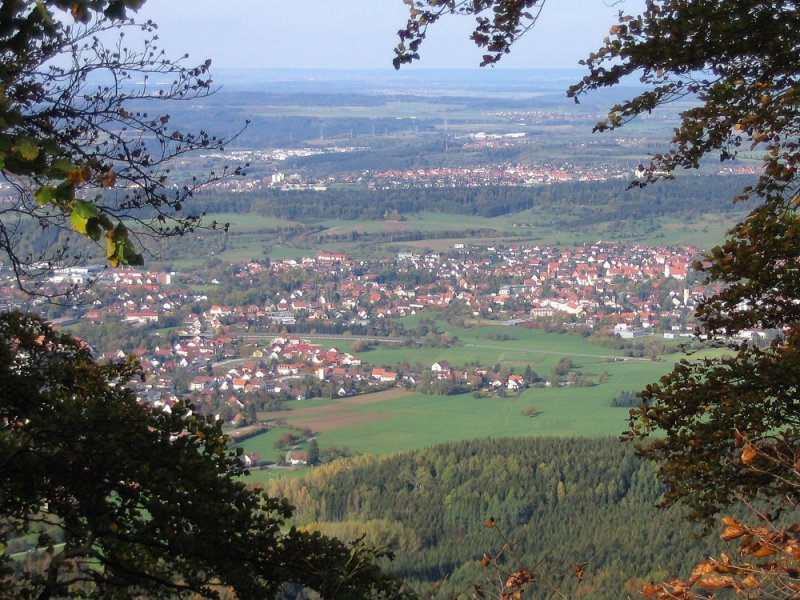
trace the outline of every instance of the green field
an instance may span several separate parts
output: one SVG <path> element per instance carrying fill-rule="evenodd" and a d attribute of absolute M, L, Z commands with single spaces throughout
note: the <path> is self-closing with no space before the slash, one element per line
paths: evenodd
<path fill-rule="evenodd" d="M 308 427 L 316 432 L 320 447 L 347 447 L 355 452 L 383 455 L 450 441 L 499 436 L 617 436 L 626 428 L 628 409 L 610 407 L 611 400 L 624 390 L 638 390 L 668 372 L 680 354 L 667 355 L 660 361 L 640 360 L 622 360 L 619 352 L 592 344 L 578 335 L 494 326 L 456 329 L 438 321 L 440 329 L 449 329 L 459 337 L 459 344 L 450 348 L 380 347 L 360 354 L 363 360 L 375 365 L 395 365 L 403 361 L 428 367 L 435 361 L 446 359 L 456 367 L 472 362 L 487 366 L 500 363 L 503 368 L 513 367 L 520 374 L 528 365 L 546 378 L 550 368 L 563 357 L 573 358 L 576 369 L 596 382 L 604 375 L 602 382 L 590 387 L 530 387 L 517 396 L 475 398 L 469 393 L 451 396 L 437 396 L 408 392 L 384 392 L 385 399 L 372 401 L 370 395 L 340 400 L 317 400 L 286 403 L 291 412 L 282 417 L 291 427 Z M 278 427 L 265 434 L 243 442 L 246 452 L 257 452 L 262 458 L 273 459 L 278 456 L 273 444 L 286 430 Z M 253 474 L 259 480 L 286 473 L 269 471 Z M 499 341 L 488 338 L 500 334 L 512 335 L 517 339 Z M 523 416 L 522 412 L 528 405 L 537 408 L 534 417 Z M 406 325 L 411 327 L 419 316 L 406 319 Z M 269 412 L 259 416 L 269 418 Z"/>
<path fill-rule="evenodd" d="M 180 249 L 164 252 L 165 256 L 178 256 L 173 265 L 184 269 L 203 264 L 211 254 L 224 261 L 240 261 L 269 257 L 275 259 L 313 256 L 322 251 L 337 251 L 364 258 L 393 256 L 402 247 L 420 252 L 448 250 L 458 243 L 484 245 L 518 243 L 572 246 L 601 239 L 608 241 L 650 243 L 669 245 L 692 245 L 708 248 L 721 242 L 725 234 L 735 223 L 740 213 L 703 215 L 681 220 L 662 218 L 644 223 L 633 223 L 626 227 L 608 229 L 571 225 L 569 216 L 542 209 L 531 209 L 526 211 L 491 218 L 433 213 L 408 214 L 403 221 L 322 220 L 314 224 L 324 228 L 321 233 L 300 231 L 300 223 L 253 214 L 220 213 L 207 216 L 207 222 L 230 223 L 230 230 L 223 240 L 221 232 L 197 232 L 197 236 L 209 236 L 204 252 L 182 253 Z M 422 236 L 421 240 L 396 242 L 391 239 L 346 241 L 319 238 L 327 236 L 346 236 L 352 232 L 367 234 L 415 233 Z M 434 238 L 443 231 L 449 231 L 454 237 Z M 511 227 L 516 222 L 530 222 L 530 227 Z M 477 229 L 485 232 L 476 237 L 469 232 Z"/>
<path fill-rule="evenodd" d="M 320 447 L 348 447 L 356 452 L 383 455 L 449 441 L 498 436 L 616 436 L 626 428 L 628 409 L 609 407 L 610 400 L 622 390 L 640 388 L 664 374 L 670 368 L 667 363 L 610 363 L 604 368 L 612 375 L 608 383 L 588 388 L 530 388 L 517 397 L 476 399 L 469 394 L 453 396 L 434 396 L 417 394 L 373 404 L 351 407 L 346 411 L 348 415 L 363 415 L 370 413 L 371 420 L 360 424 L 333 429 L 317 434 Z M 242 443 L 247 452 L 254 451 L 269 459 L 278 453 L 272 446 L 283 432 L 277 429 Z M 538 410 L 534 417 L 524 417 L 521 410 L 532 404 Z M 288 422 L 303 426 L 305 419 L 288 418 Z"/>
<path fill-rule="evenodd" d="M 548 333 L 541 330 L 493 325 L 474 327 L 466 329 L 453 327 L 442 321 L 437 321 L 436 325 L 442 331 L 447 331 L 458 338 L 458 343 L 449 348 L 411 347 L 384 345 L 372 350 L 359 353 L 360 357 L 368 363 L 380 366 L 390 366 L 406 362 L 412 365 L 418 362 L 428 367 L 437 360 L 448 360 L 452 365 L 478 364 L 491 367 L 498 363 L 506 367 L 513 367 L 520 373 L 528 365 L 541 376 L 546 376 L 550 368 L 562 358 L 571 357 L 579 368 L 590 368 L 602 370 L 617 357 L 624 358 L 623 352 L 591 344 L 579 336 L 565 333 Z M 418 320 L 429 315 L 420 314 L 400 319 L 408 329 L 413 329 Z M 516 339 L 492 340 L 492 336 L 510 336 Z"/>

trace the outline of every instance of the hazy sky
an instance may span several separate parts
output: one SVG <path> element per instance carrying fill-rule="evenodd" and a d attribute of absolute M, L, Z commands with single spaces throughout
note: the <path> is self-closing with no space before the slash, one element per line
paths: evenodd
<path fill-rule="evenodd" d="M 158 23 L 162 46 L 173 56 L 189 52 L 193 60 L 213 59 L 214 67 L 357 69 L 390 68 L 398 30 L 407 20 L 407 6 L 399 0 L 149 0 L 139 12 L 138 19 L 151 19 Z M 640 0 L 625 0 L 615 4 L 608 0 L 550 0 L 544 7 L 539 23 L 502 63 L 500 68 L 559 68 L 578 67 L 576 62 L 598 47 L 620 9 L 633 12 L 644 3 Z M 429 31 L 429 36 L 421 50 L 423 60 L 412 68 L 477 68 L 482 53 L 467 37 L 474 21 L 470 18 L 440 20 Z"/>

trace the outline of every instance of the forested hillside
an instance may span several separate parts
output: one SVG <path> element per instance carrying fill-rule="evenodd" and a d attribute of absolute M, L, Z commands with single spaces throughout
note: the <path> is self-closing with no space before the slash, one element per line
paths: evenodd
<path fill-rule="evenodd" d="M 423 597 L 447 598 L 474 583 L 484 583 L 493 573 L 479 562 L 485 552 L 491 555 L 502 550 L 505 536 L 514 547 L 505 553 L 509 570 L 526 567 L 535 573 L 537 582 L 525 597 L 541 597 L 541 592 L 555 586 L 568 597 L 624 598 L 642 582 L 682 574 L 713 549 L 714 539 L 693 539 L 691 527 L 682 521 L 679 511 L 654 508 L 661 491 L 651 466 L 636 458 L 632 448 L 613 439 L 485 439 L 444 445 L 380 459 L 363 457 L 318 468 L 304 480 L 281 479 L 269 483 L 269 495 L 285 495 L 297 506 L 299 525 L 351 539 L 365 534 L 368 542 L 393 544 L 398 555 L 391 569 L 416 587 Z M 574 573 L 575 563 L 583 565 L 585 575 L 579 580 Z M 496 519 L 496 527 L 485 526 L 490 518 Z"/>

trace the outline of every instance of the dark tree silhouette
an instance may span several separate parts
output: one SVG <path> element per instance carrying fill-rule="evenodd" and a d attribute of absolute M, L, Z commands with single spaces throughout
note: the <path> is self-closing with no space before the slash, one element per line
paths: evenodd
<path fill-rule="evenodd" d="M 40 272 L 37 267 L 81 260 L 67 247 L 52 248 L 40 255 L 19 255 L 20 222 L 33 219 L 42 226 L 68 228 L 101 244 L 111 265 L 140 264 L 144 261 L 134 238 L 143 235 L 164 236 L 179 235 L 198 226 L 200 215 L 184 210 L 184 203 L 201 184 L 238 172 L 227 169 L 176 187 L 168 184 L 171 160 L 198 149 L 222 148 L 226 141 L 203 131 L 187 132 L 171 127 L 169 114 L 149 112 L 153 105 L 205 96 L 213 91 L 207 61 L 196 67 L 185 66 L 185 58 L 171 61 L 158 46 L 155 23 L 148 21 L 137 25 L 129 16 L 145 2 L 141 0 L 26 1 L 8 0 L 0 5 L 0 168 L 13 190 L 0 215 L 0 248 L 8 257 L 22 287 Z M 124 37 L 127 30 L 146 38 L 139 44 Z"/>

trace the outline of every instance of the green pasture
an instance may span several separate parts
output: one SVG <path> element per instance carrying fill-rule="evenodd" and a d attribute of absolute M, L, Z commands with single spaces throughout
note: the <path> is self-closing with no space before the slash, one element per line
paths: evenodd
<path fill-rule="evenodd" d="M 459 336 L 459 343 L 449 348 L 419 348 L 383 346 L 358 354 L 369 364 L 393 366 L 401 362 L 419 363 L 426 369 L 435 361 L 446 359 L 455 367 L 474 362 L 491 368 L 497 361 L 505 368 L 512 367 L 520 374 L 528 364 L 542 376 L 547 377 L 552 366 L 564 357 L 573 358 L 576 369 L 598 384 L 588 387 L 531 387 L 519 394 L 503 398 L 494 395 L 484 398 L 474 398 L 471 393 L 453 396 L 436 396 L 413 393 L 403 397 L 365 404 L 342 404 L 337 417 L 351 417 L 360 423 L 323 430 L 317 434 L 320 447 L 346 446 L 356 452 L 383 455 L 449 441 L 496 436 L 617 436 L 626 427 L 628 409 L 610 407 L 610 401 L 622 391 L 642 389 L 668 372 L 681 354 L 667 355 L 660 361 L 622 360 L 618 351 L 591 344 L 581 336 L 499 326 L 455 328 L 438 321 L 437 327 Z M 282 434 L 283 430 L 274 430 L 243 443 L 244 449 L 271 458 L 277 455 L 272 445 Z M 284 418 L 288 425 L 302 428 L 312 419 L 325 418 L 323 414 L 300 414 Z M 287 404 L 288 409 L 337 404 L 338 400 L 315 400 Z M 414 315 L 403 320 L 412 329 L 424 315 Z M 536 407 L 535 417 L 525 417 L 521 412 L 528 406 Z M 488 337 L 505 334 L 517 339 L 497 340 Z M 258 476 L 273 477 L 275 472 Z"/>
<path fill-rule="evenodd" d="M 618 434 L 624 427 L 626 411 L 608 408 L 598 408 L 591 398 L 591 390 L 584 390 L 581 398 L 575 398 L 574 390 L 530 389 L 518 398 L 505 399 L 493 398 L 476 399 L 469 394 L 454 396 L 439 396 L 417 395 L 380 404 L 379 409 L 391 413 L 384 418 L 367 424 L 323 432 L 319 437 L 320 446 L 346 445 L 357 451 L 382 455 L 429 446 L 444 442 L 487 437 L 543 435 L 589 435 L 593 436 Z M 520 412 L 529 404 L 535 405 L 540 413 L 534 417 L 524 417 Z"/>
<path fill-rule="evenodd" d="M 494 394 L 478 399 L 470 393 L 452 396 L 437 396 L 414 393 L 373 403 L 341 403 L 337 400 L 317 400 L 287 403 L 286 408 L 304 409 L 340 404 L 341 410 L 334 415 L 323 412 L 284 417 L 287 426 L 302 428 L 329 416 L 339 422 L 316 433 L 320 447 L 347 447 L 357 453 L 384 455 L 450 441 L 499 436 L 616 436 L 626 429 L 628 409 L 610 407 L 611 400 L 624 391 L 638 391 L 670 371 L 674 362 L 682 358 L 683 354 L 664 355 L 661 360 L 623 360 L 619 351 L 592 344 L 585 338 L 571 333 L 558 333 L 490 324 L 459 329 L 437 319 L 437 329 L 458 336 L 458 342 L 449 348 L 382 346 L 358 354 L 368 364 L 394 366 L 401 362 L 418 363 L 426 370 L 434 361 L 447 360 L 455 367 L 475 363 L 491 368 L 496 363 L 520 373 L 529 365 L 541 376 L 547 378 L 553 365 L 566 356 L 574 360 L 574 368 L 597 384 L 589 387 L 532 387 L 504 398 Z M 273 444 L 287 430 L 279 428 L 243 442 L 245 450 L 273 460 L 278 456 Z M 264 481 L 273 477 L 297 476 L 301 471 L 272 470 L 253 472 L 251 481 Z M 435 313 L 424 313 L 402 318 L 404 325 L 412 330 L 422 318 L 436 317 Z M 725 350 L 707 350 L 693 354 L 690 358 L 719 357 Z M 535 415 L 527 418 L 522 412 L 529 406 L 535 407 Z M 679 345 L 687 340 L 663 340 L 667 346 Z M 500 335 L 512 336 L 507 340 L 489 339 Z M 340 350 L 346 345 L 332 341 Z M 259 418 L 270 418 L 265 412 Z"/>
<path fill-rule="evenodd" d="M 383 345 L 375 349 L 358 353 L 362 360 L 374 365 L 391 367 L 401 363 L 415 364 L 420 363 L 427 369 L 436 361 L 447 360 L 452 366 L 461 367 L 470 363 L 491 368 L 498 363 L 507 368 L 514 367 L 516 373 L 522 373 L 527 365 L 542 376 L 547 376 L 551 368 L 562 358 L 572 358 L 578 368 L 591 366 L 602 371 L 605 365 L 612 364 L 616 357 L 622 357 L 622 353 L 604 347 L 587 345 L 578 352 L 572 350 L 574 345 L 565 340 L 560 340 L 554 336 L 549 340 L 534 341 L 522 339 L 505 341 L 491 340 L 478 340 L 474 343 L 467 341 L 448 348 L 393 346 Z M 640 360 L 625 362 L 648 362 Z M 546 341 L 554 342 L 547 346 Z"/>
<path fill-rule="evenodd" d="M 449 441 L 498 436 L 616 436 L 626 428 L 628 409 L 609 407 L 611 399 L 624 390 L 638 390 L 670 370 L 670 363 L 632 362 L 607 364 L 603 368 L 611 375 L 606 383 L 586 388 L 569 387 L 529 388 L 517 397 L 501 398 L 497 397 L 475 398 L 469 393 L 455 396 L 436 396 L 417 394 L 373 404 L 347 406 L 346 414 L 372 414 L 375 418 L 362 424 L 324 431 L 318 434 L 320 447 L 347 446 L 356 452 L 381 455 L 428 446 Z M 277 454 L 272 445 L 282 434 L 282 430 L 274 430 L 243 443 L 245 450 L 258 452 L 261 456 L 272 457 Z M 523 408 L 533 405 L 538 409 L 534 417 L 522 416 Z M 306 418 L 295 420 L 289 417 L 286 422 L 302 427 Z"/>
<path fill-rule="evenodd" d="M 172 258 L 179 269 L 198 265 L 212 255 L 226 261 L 240 261 L 268 256 L 276 259 L 312 256 L 321 251 L 340 251 L 352 256 L 373 257 L 393 255 L 400 247 L 420 251 L 447 251 L 457 243 L 484 245 L 518 243 L 572 246 L 601 239 L 606 241 L 651 243 L 669 245 L 691 245 L 708 248 L 721 242 L 725 234 L 744 213 L 708 214 L 682 220 L 664 218 L 620 224 L 602 222 L 594 226 L 579 225 L 577 216 L 534 208 L 522 212 L 491 218 L 433 213 L 404 214 L 404 221 L 367 221 L 331 219 L 318 222 L 325 228 L 321 233 L 297 232 L 287 235 L 275 231 L 295 229 L 300 223 L 255 214 L 221 213 L 209 215 L 206 220 L 230 224 L 230 230 L 223 240 L 218 232 L 207 234 L 215 237 L 205 251 L 182 257 L 180 247 L 176 248 Z M 388 239 L 326 240 L 325 236 L 346 236 L 353 231 L 363 234 L 419 233 L 423 239 L 412 241 L 394 241 L 389 234 Z M 470 229 L 492 230 L 491 234 L 474 237 L 467 234 Z M 457 237 L 441 239 L 434 236 L 446 230 Z M 511 227 L 514 222 L 528 222 L 531 227 L 519 228 Z"/>
<path fill-rule="evenodd" d="M 624 352 L 589 343 L 586 338 L 567 333 L 550 333 L 543 330 L 499 325 L 478 326 L 470 328 L 451 327 L 446 321 L 436 320 L 436 327 L 442 331 L 458 337 L 457 343 L 448 348 L 396 346 L 383 345 L 371 350 L 359 353 L 360 358 L 371 364 L 391 366 L 405 362 L 412 364 L 419 362 L 428 367 L 434 362 L 445 359 L 457 368 L 471 363 L 492 368 L 497 362 L 506 367 L 514 367 L 517 373 L 523 371 L 527 365 L 541 375 L 546 376 L 550 368 L 561 359 L 567 357 L 572 358 L 578 367 L 606 365 L 624 357 Z M 407 329 L 413 330 L 422 318 L 436 318 L 436 313 L 424 312 L 399 319 Z M 491 337 L 508 336 L 514 339 L 501 340 Z M 663 340 L 667 346 L 680 343 Z M 640 359 L 631 362 L 647 362 Z"/>
<path fill-rule="evenodd" d="M 266 228 L 273 228 L 292 227 L 301 225 L 301 223 L 278 218 L 250 213 L 216 213 L 212 215 L 208 215 L 206 219 L 211 221 L 215 220 L 219 223 L 228 223 L 230 226 L 229 231 L 234 233 L 246 231 L 260 231 Z"/>
<path fill-rule="evenodd" d="M 306 467 L 288 467 L 284 468 L 269 468 L 252 470 L 246 479 L 248 483 L 258 483 L 262 484 L 276 478 L 299 478 L 305 476 L 308 471 Z"/>
<path fill-rule="evenodd" d="M 678 222 L 662 220 L 660 231 L 664 236 L 653 240 L 657 243 L 668 245 L 691 245 L 709 249 L 713 246 L 721 243 L 726 237 L 726 233 L 740 220 L 745 216 L 746 210 L 729 214 L 709 214 L 684 222 Z"/>

